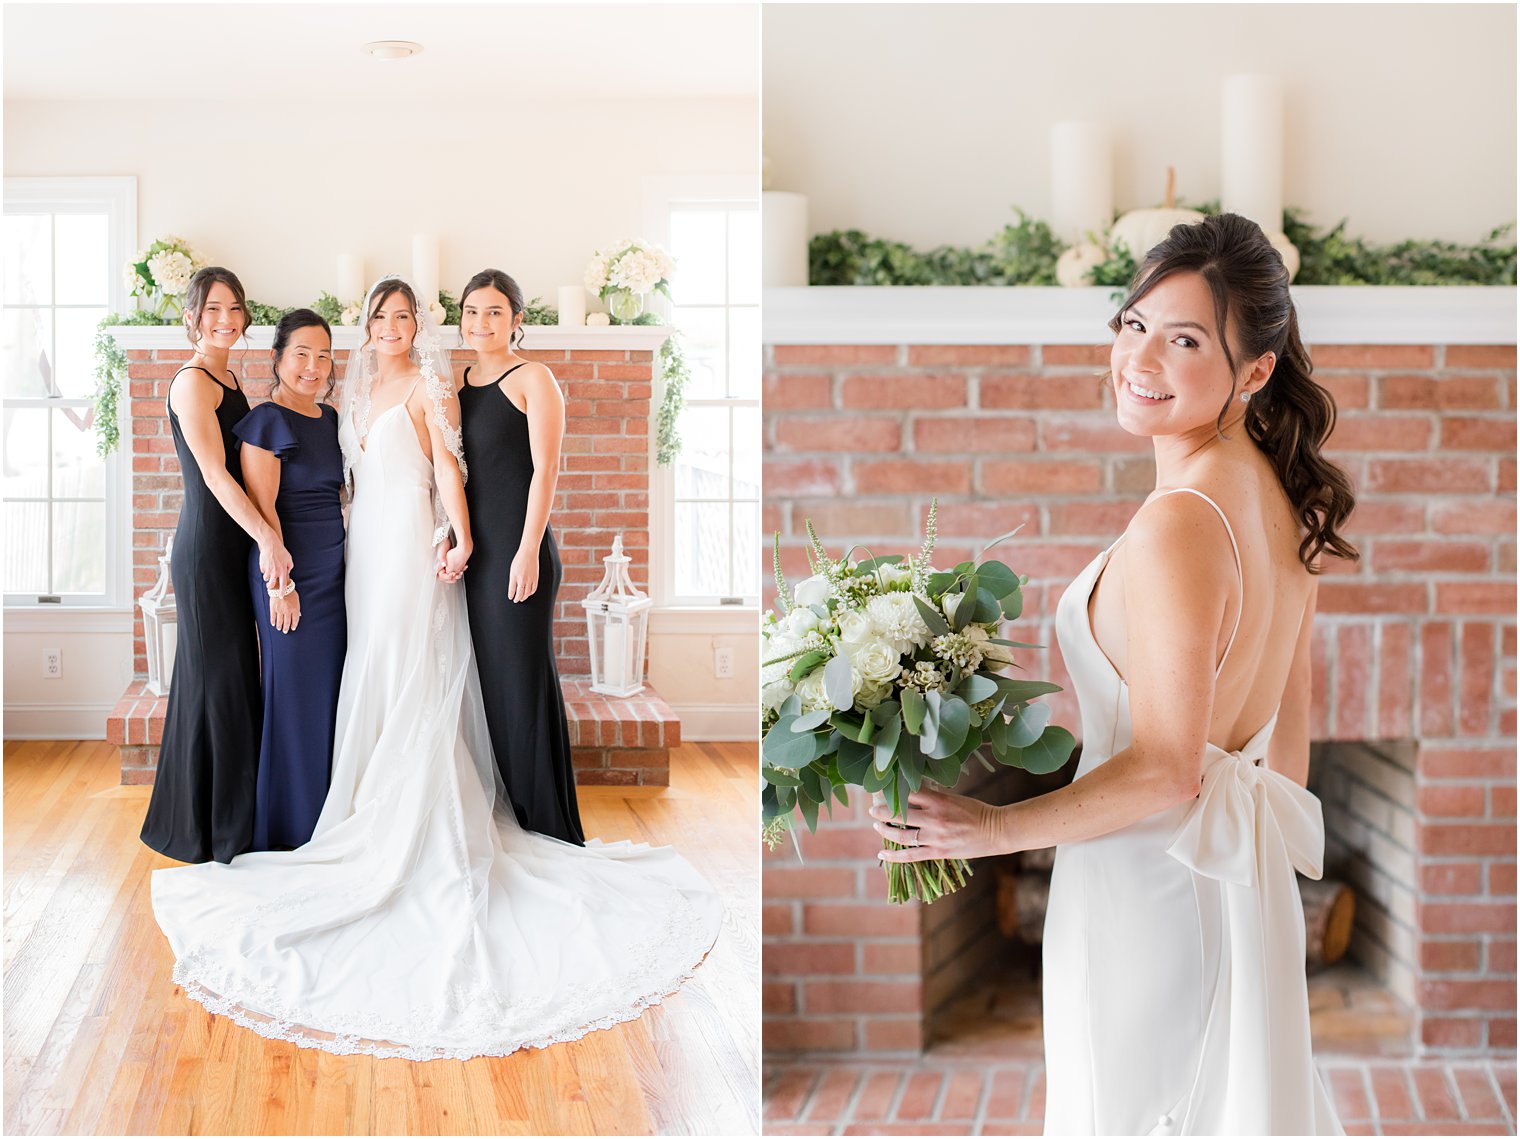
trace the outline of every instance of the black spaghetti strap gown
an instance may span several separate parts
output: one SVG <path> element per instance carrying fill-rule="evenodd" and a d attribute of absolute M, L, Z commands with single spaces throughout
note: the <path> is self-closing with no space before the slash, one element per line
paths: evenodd
<path fill-rule="evenodd" d="M 261 727 L 259 656 L 247 568 L 252 541 L 209 491 L 171 406 L 168 416 L 183 478 L 184 495 L 170 564 L 177 611 L 177 645 L 155 782 L 141 837 L 146 846 L 184 863 L 227 862 L 251 848 Z M 239 441 L 232 429 L 250 408 L 242 389 L 222 383 L 223 395 L 216 412 L 228 471 L 242 486 Z M 222 382 L 203 369 L 187 367 L 173 382 Z"/>
<path fill-rule="evenodd" d="M 576 794 L 565 708 L 554 658 L 553 629 L 554 607 L 563 572 L 551 528 L 547 527 L 539 548 L 539 586 L 527 600 L 513 603 L 508 596 L 511 563 L 521 544 L 533 467 L 527 417 L 505 396 L 498 384 L 515 367 L 492 383 L 473 387 L 466 369 L 460 395 L 463 441 L 470 474 L 465 487 L 474 547 L 464 579 L 470 625 L 492 748 L 517 820 L 525 829 L 584 846 Z"/>

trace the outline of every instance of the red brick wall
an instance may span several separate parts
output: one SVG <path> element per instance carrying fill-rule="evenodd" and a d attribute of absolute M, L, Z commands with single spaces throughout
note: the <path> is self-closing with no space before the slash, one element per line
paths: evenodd
<path fill-rule="evenodd" d="M 573 349 L 523 353 L 550 366 L 565 394 L 567 419 L 555 505 L 551 520 L 564 569 L 556 627 L 557 661 L 563 677 L 589 676 L 585 615 L 579 601 L 600 581 L 614 532 L 621 532 L 636 580 L 642 585 L 649 563 L 649 494 L 648 435 L 653 366 L 651 351 Z M 182 484 L 166 413 L 169 382 L 190 354 L 182 349 L 129 350 L 129 395 L 132 435 L 133 599 L 150 587 L 158 573 L 157 560 L 176 524 L 182 498 Z M 265 399 L 270 373 L 265 353 L 250 352 L 245 361 L 235 352 L 231 364 L 242 373 L 245 390 L 253 403 Z M 134 617 L 134 671 L 146 675 L 146 661 L 140 611 Z M 456 377 L 473 359 L 473 352 L 454 352 Z M 336 365 L 341 375 L 347 353 L 339 350 Z"/>
<path fill-rule="evenodd" d="M 1428 1047 L 1514 1047 L 1516 659 L 1515 590 L 1515 350 L 1512 346 L 1416 346 L 1323 346 L 1313 350 L 1317 377 L 1336 397 L 1342 415 L 1328 452 L 1353 478 L 1360 500 L 1347 532 L 1364 554 L 1359 565 L 1332 567 L 1322 584 L 1314 647 L 1313 736 L 1320 740 L 1417 740 L 1414 851 L 1421 888 L 1415 896 L 1421 1038 Z M 1056 601 L 1071 578 L 1120 532 L 1154 482 L 1150 445 L 1119 430 L 1097 376 L 1107 366 L 1108 348 L 1095 346 L 779 345 L 768 349 L 764 398 L 766 532 L 780 531 L 787 574 L 806 575 L 804 519 L 810 517 L 835 553 L 858 541 L 877 554 L 909 552 L 932 496 L 939 495 L 939 565 L 979 553 L 979 544 L 1024 523 L 1020 536 L 1000 546 L 998 555 L 1031 578 L 1018 638 L 1052 646 L 1025 658 L 1032 675 L 1067 682 L 1051 628 Z M 905 1021 L 922 1015 L 923 968 L 884 975 L 872 966 L 890 952 L 901 966 L 925 940 L 920 914 L 879 903 L 874 834 L 853 818 L 822 824 L 818 837 L 802 836 L 807 868 L 799 871 L 789 846 L 766 858 L 766 1045 L 774 1049 L 870 1050 L 917 1047 Z M 1069 692 L 1052 698 L 1057 722 L 1080 723 Z"/>

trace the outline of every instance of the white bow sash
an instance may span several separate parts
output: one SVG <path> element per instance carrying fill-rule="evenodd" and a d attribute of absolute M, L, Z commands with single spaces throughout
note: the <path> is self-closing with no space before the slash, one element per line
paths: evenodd
<path fill-rule="evenodd" d="M 1265 765 L 1267 746 L 1276 723 L 1276 715 L 1241 750 L 1229 752 L 1207 744 L 1201 788 L 1166 847 L 1169 854 L 1195 872 L 1203 927 L 1208 1014 L 1197 1074 L 1187 1094 L 1158 1123 L 1152 1134 L 1228 1135 L 1269 1133 L 1310 1135 L 1336 1128 L 1312 1061 L 1305 973 L 1305 933 L 1295 869 L 1314 879 L 1321 877 L 1325 839 L 1321 804 L 1314 794 Z M 1301 1095 L 1306 1087 L 1316 1088 L 1312 1098 Z"/>

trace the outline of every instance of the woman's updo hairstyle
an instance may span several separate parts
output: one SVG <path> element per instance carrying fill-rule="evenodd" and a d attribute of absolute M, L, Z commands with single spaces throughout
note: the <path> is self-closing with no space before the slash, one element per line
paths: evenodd
<path fill-rule="evenodd" d="M 1250 362 L 1271 351 L 1276 357 L 1275 368 L 1264 386 L 1250 398 L 1243 420 L 1247 433 L 1270 459 L 1305 531 L 1298 555 L 1310 573 L 1318 573 L 1317 559 L 1326 550 L 1341 558 L 1357 560 L 1359 551 L 1339 533 L 1355 505 L 1354 491 L 1345 473 L 1320 453 L 1336 422 L 1336 409 L 1332 396 L 1312 378 L 1312 364 L 1300 336 L 1296 312 L 1289 292 L 1289 276 L 1281 257 L 1255 222 L 1237 214 L 1220 214 L 1194 224 L 1179 224 L 1146 255 L 1130 286 L 1130 292 L 1108 326 L 1117 334 L 1123 315 L 1161 281 L 1174 273 L 1196 272 L 1205 280 L 1213 297 L 1217 334 L 1232 375 L 1232 391 L 1216 422 L 1220 429 L 1236 397 L 1241 367 L 1224 331 L 1233 323 L 1240 359 Z"/>
<path fill-rule="evenodd" d="M 211 287 L 217 283 L 225 284 L 232 292 L 237 302 L 242 307 L 244 324 L 242 331 L 245 335 L 251 319 L 244 289 L 236 275 L 228 269 L 218 266 L 208 266 L 195 271 L 188 284 L 182 311 L 187 337 L 192 347 L 198 350 L 201 337 L 200 321 Z"/>
<path fill-rule="evenodd" d="M 460 302 L 461 307 L 465 304 L 470 293 L 478 289 L 488 287 L 496 289 L 508 298 L 512 311 L 514 320 L 526 311 L 523 291 L 511 276 L 497 269 L 485 269 L 471 277 L 461 293 Z M 510 346 L 515 350 L 520 343 L 523 336 L 523 326 L 519 324 L 512 338 Z"/>
<path fill-rule="evenodd" d="M 271 350 L 271 368 L 272 374 L 271 395 L 280 385 L 278 366 L 293 333 L 303 328 L 320 327 L 326 332 L 331 346 L 332 338 L 330 324 L 321 316 L 311 309 L 301 308 L 284 314 L 276 325 Z M 337 381 L 337 370 L 335 361 L 330 373 L 328 385 L 319 402 L 327 400 L 331 396 Z"/>

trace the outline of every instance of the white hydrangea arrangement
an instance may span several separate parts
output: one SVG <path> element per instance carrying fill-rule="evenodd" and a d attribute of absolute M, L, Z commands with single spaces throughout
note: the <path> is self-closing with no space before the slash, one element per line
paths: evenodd
<path fill-rule="evenodd" d="M 648 241 L 624 238 L 606 251 L 596 251 L 587 266 L 584 279 L 586 287 L 607 303 L 613 319 L 625 323 L 636 317 L 643 307 L 642 298 L 653 291 L 669 296 L 669 280 L 674 269 L 674 261 L 664 249 Z M 624 304 L 622 313 L 618 302 L 630 297 L 637 298 L 637 304 Z"/>
<path fill-rule="evenodd" d="M 1014 664 L 1013 649 L 1039 648 L 1001 638 L 1001 625 L 1022 613 L 1021 586 L 1028 581 L 1000 561 L 964 562 L 945 572 L 932 567 L 937 502 L 929 510 L 922 549 L 910 557 L 831 558 L 808 521 L 810 576 L 789 591 L 780 568 L 779 534 L 775 560 L 778 608 L 764 614 L 761 680 L 764 836 L 773 846 L 799 816 L 814 831 L 821 806 L 848 802 L 848 786 L 883 794 L 897 817 L 905 817 L 909 796 L 927 777 L 948 788 L 957 782 L 964 764 L 985 747 L 998 762 L 1038 773 L 1052 772 L 1068 761 L 1076 742 L 1070 731 L 1049 724 L 1050 708 L 1035 699 L 1061 689 L 1052 683 L 999 675 Z M 971 868 L 962 860 L 886 864 L 890 901 L 933 900 L 964 885 Z"/>
<path fill-rule="evenodd" d="M 184 238 L 176 235 L 166 235 L 136 253 L 124 269 L 124 279 L 129 295 L 148 300 L 160 316 L 180 314 L 189 282 L 195 271 L 205 266 L 206 258 Z"/>

